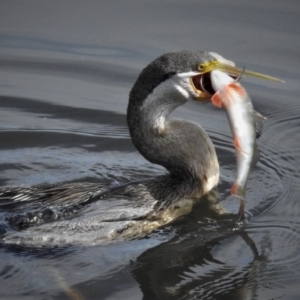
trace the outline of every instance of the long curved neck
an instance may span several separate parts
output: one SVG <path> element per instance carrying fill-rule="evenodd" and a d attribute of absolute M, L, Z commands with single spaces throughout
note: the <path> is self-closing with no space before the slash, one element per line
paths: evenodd
<path fill-rule="evenodd" d="M 140 93 L 140 85 L 136 83 L 130 94 L 129 103 L 127 113 L 127 119 L 131 137 L 134 144 L 141 154 L 149 161 L 163 166 L 172 173 L 170 163 L 175 163 L 175 161 L 169 162 L 168 156 L 170 156 L 175 149 L 174 148 L 169 148 L 173 143 L 176 149 L 175 141 L 170 141 L 168 138 L 172 132 L 167 119 L 168 115 L 177 107 L 184 104 L 187 100 L 174 88 L 175 82 L 171 79 L 167 79 L 159 85 L 144 98 L 143 97 L 143 93 Z"/>
<path fill-rule="evenodd" d="M 163 166 L 169 169 L 167 165 L 165 165 L 167 157 L 162 157 L 163 153 L 163 150 L 166 150 L 166 136 L 170 134 L 167 118 L 170 113 L 177 107 L 187 102 L 172 86 L 172 80 L 167 80 L 156 88 L 143 99 L 142 98 L 143 95 L 135 91 L 135 87 L 131 90 L 127 114 L 127 121 L 133 143 L 142 155 L 149 161 Z M 174 149 L 168 149 L 171 151 Z"/>
<path fill-rule="evenodd" d="M 156 88 L 143 99 L 144 91 L 140 93 L 140 85 L 136 84 L 131 91 L 127 113 L 127 120 L 132 140 L 135 146 L 142 155 L 150 162 L 164 166 L 170 173 L 171 178 L 176 178 L 175 183 L 182 182 L 183 185 L 187 185 L 192 189 L 185 189 L 188 196 L 200 196 L 208 191 L 217 183 L 219 174 L 219 168 L 214 146 L 205 132 L 201 127 L 194 123 L 175 119 L 168 120 L 168 115 L 177 107 L 186 103 L 187 99 L 179 88 L 176 87 L 176 79 L 171 79 L 165 81 Z"/>

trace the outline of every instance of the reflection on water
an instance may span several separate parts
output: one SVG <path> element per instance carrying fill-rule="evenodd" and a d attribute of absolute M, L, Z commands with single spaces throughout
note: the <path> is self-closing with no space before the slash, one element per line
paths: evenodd
<path fill-rule="evenodd" d="M 154 2 L 146 4 L 103 1 L 87 5 L 74 0 L 70 6 L 66 1 L 50 6 L 44 1 L 34 1 L 30 4 L 2 2 L 0 13 L 0 186 L 27 186 L 44 182 L 95 182 L 101 185 L 116 185 L 155 176 L 164 171 L 146 161 L 136 152 L 129 138 L 125 116 L 129 90 L 139 72 L 150 60 L 164 52 L 189 48 L 215 51 L 237 62 L 241 66 L 284 79 L 285 85 L 255 81 L 244 81 L 256 109 L 268 117 L 259 144 L 261 158 L 250 178 L 247 188 L 249 223 L 245 228 L 236 228 L 233 214 L 216 216 L 205 199 L 190 214 L 171 226 L 156 231 L 146 238 L 101 245 L 88 246 L 82 242 L 68 245 L 38 247 L 3 243 L 3 233 L 7 231 L 7 212 L 0 210 L 0 227 L 2 236 L 0 252 L 0 266 L 1 298 L 24 299 L 298 299 L 300 276 L 299 216 L 300 204 L 299 163 L 300 159 L 299 118 L 300 111 L 298 74 L 299 68 L 298 52 L 300 46 L 299 5 L 292 1 L 272 3 L 272 7 L 257 0 L 248 3 L 232 0 L 224 2 L 193 1 Z M 174 116 L 201 123 L 210 135 L 216 147 L 221 167 L 221 180 L 216 198 L 225 209 L 235 214 L 239 204 L 228 195 L 235 176 L 236 165 L 231 135 L 224 112 L 208 104 L 191 103 L 175 111 Z M 96 215 L 100 206 L 91 206 Z M 93 236 L 88 234 L 84 237 L 90 242 Z"/>
<path fill-rule="evenodd" d="M 221 230 L 209 230 L 197 236 L 190 237 L 179 242 L 177 237 L 167 243 L 162 244 L 147 251 L 137 258 L 132 270 L 133 275 L 139 283 L 146 299 L 225 299 L 253 299 L 255 292 L 257 270 L 267 259 L 260 256 L 252 239 L 244 231 L 237 235 L 228 230 Z M 235 255 L 240 251 L 244 254 L 235 260 Z M 230 248 L 232 247 L 233 242 L 237 250 L 233 252 Z M 227 264 L 223 263 L 226 258 Z"/>

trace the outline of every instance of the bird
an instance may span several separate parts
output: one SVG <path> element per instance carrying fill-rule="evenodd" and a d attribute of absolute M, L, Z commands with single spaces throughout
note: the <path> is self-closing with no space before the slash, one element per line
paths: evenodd
<path fill-rule="evenodd" d="M 170 223 L 191 211 L 194 203 L 210 192 L 219 182 L 220 169 L 215 147 L 205 130 L 197 123 L 186 120 L 171 118 L 170 113 L 188 101 L 207 102 L 214 93 L 209 74 L 213 70 L 221 70 L 236 79 L 242 71 L 231 61 L 214 52 L 184 50 L 166 53 L 158 57 L 146 66 L 139 75 L 130 92 L 127 110 L 127 122 L 132 142 L 141 155 L 150 162 L 164 167 L 167 172 L 154 178 L 113 187 L 94 183 L 73 183 L 41 184 L 29 187 L 6 187 L 0 189 L 0 210 L 7 212 L 5 224 L 0 229 L 7 242 L 21 241 L 26 242 L 31 239 L 35 242 L 71 240 L 61 236 L 68 232 L 69 237 L 74 236 L 74 240 L 87 240 L 87 234 L 93 241 L 98 240 L 132 237 L 150 233 L 155 229 Z M 259 76 L 260 74 L 244 70 L 244 75 Z M 34 235 L 40 237 L 34 239 Z"/>

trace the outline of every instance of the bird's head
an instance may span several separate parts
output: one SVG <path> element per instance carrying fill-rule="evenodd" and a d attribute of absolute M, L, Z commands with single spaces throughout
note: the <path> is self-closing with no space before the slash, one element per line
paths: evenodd
<path fill-rule="evenodd" d="M 214 59 L 201 62 L 197 65 L 198 74 L 190 78 L 191 85 L 198 96 L 195 100 L 204 101 L 211 98 L 211 97 L 215 92 L 211 83 L 210 73 L 217 70 L 225 73 L 235 79 L 242 75 L 243 76 L 250 76 L 273 81 L 282 82 L 281 80 L 267 75 L 244 69 L 246 68 L 241 69 L 235 66 L 235 63 L 226 59 L 217 53 L 209 52 L 209 53 Z"/>
<path fill-rule="evenodd" d="M 152 95 L 150 94 L 155 94 L 156 99 L 161 99 L 167 104 L 168 99 L 173 102 L 170 106 L 174 105 L 173 109 L 177 106 L 188 100 L 205 101 L 209 100 L 215 92 L 212 86 L 210 78 L 210 73 L 215 70 L 221 71 L 234 78 L 236 78 L 241 75 L 276 81 L 280 80 L 269 76 L 236 67 L 234 62 L 226 59 L 220 55 L 212 52 L 194 51 L 182 51 L 178 52 L 172 52 L 164 54 L 153 61 L 142 71 L 133 87 L 130 95 L 131 103 L 138 106 Z"/>

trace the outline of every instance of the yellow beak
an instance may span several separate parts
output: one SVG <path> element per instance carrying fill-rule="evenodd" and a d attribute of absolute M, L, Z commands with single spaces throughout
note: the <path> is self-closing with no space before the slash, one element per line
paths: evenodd
<path fill-rule="evenodd" d="M 277 78 L 273 77 L 267 75 L 252 71 L 238 68 L 233 65 L 225 64 L 219 61 L 215 60 L 216 61 L 205 62 L 207 63 L 202 63 L 198 65 L 198 71 L 202 74 L 203 74 L 216 70 L 222 71 L 227 73 L 230 75 L 235 76 L 237 77 L 241 75 L 246 76 L 250 76 L 262 79 L 274 81 L 279 82 L 284 82 L 284 81 Z"/>

